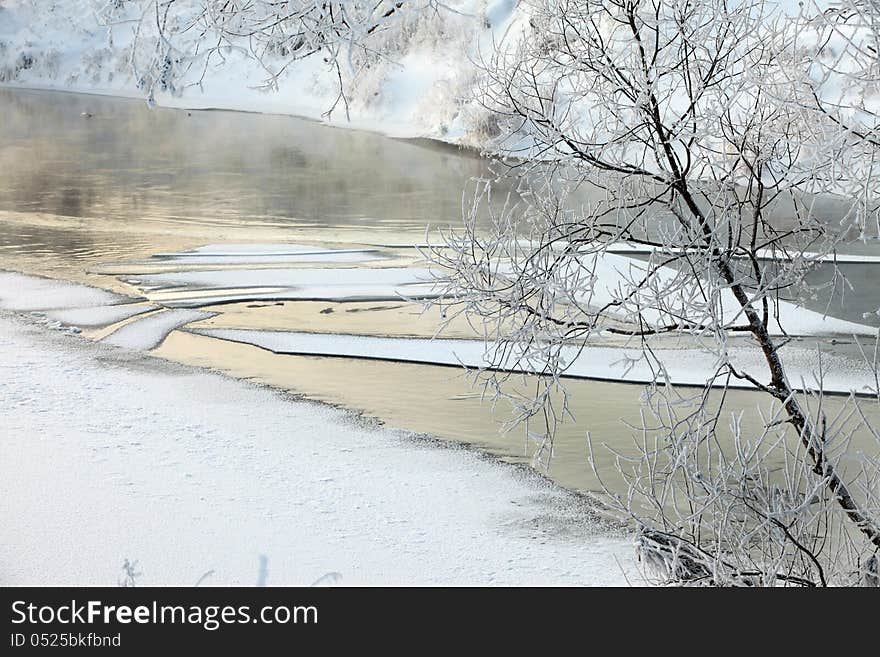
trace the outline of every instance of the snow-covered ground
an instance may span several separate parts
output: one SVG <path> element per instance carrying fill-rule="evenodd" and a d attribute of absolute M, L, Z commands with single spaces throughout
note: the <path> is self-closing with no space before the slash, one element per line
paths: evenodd
<path fill-rule="evenodd" d="M 144 98 L 151 94 L 157 105 L 193 109 L 218 108 L 295 115 L 402 137 L 426 137 L 476 146 L 482 145 L 487 113 L 465 101 L 477 71 L 476 61 L 517 21 L 524 19 L 515 0 L 449 0 L 439 12 L 427 2 L 398 7 L 399 20 L 392 21 L 390 27 L 373 36 L 384 54 L 357 71 L 357 81 L 346 80 L 344 86 L 349 104 L 349 117 L 338 101 L 337 75 L 322 51 L 286 66 L 284 58 L 265 57 L 266 68 L 247 53 L 248 41 L 219 50 L 208 62 L 197 55 L 186 72 L 175 70 L 169 74 L 175 83 L 147 90 L 145 80 L 160 54 L 154 29 L 156 22 L 153 0 L 130 0 L 117 4 L 96 0 L 6 0 L 0 4 L 0 84 Z M 204 5 L 196 0 L 178 0 L 169 9 L 170 32 L 181 40 L 177 47 L 186 48 L 199 29 L 183 30 Z M 283 67 L 283 72 L 267 87 L 267 81 Z M 175 60 L 182 58 L 181 49 L 170 53 Z M 348 60 L 341 73 L 351 75 Z"/>
<path fill-rule="evenodd" d="M 0 395 L 4 402 L 0 436 L 0 520 L 5 530 L 0 549 L 0 584 L 116 584 L 124 558 L 138 561 L 140 584 L 192 584 L 209 571 L 205 584 L 256 584 L 261 554 L 268 558 L 268 584 L 308 584 L 329 573 L 341 573 L 343 584 L 559 584 L 622 585 L 639 582 L 629 540 L 604 533 L 583 501 L 522 468 L 500 464 L 472 452 L 386 429 L 369 427 L 350 414 L 324 406 L 291 400 L 273 391 L 44 328 L 6 314 L 0 317 Z"/>

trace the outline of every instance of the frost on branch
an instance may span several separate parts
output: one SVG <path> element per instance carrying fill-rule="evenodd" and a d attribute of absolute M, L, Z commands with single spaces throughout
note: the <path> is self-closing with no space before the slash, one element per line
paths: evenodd
<path fill-rule="evenodd" d="M 271 0 L 124 0 L 116 2 L 94 0 L 94 10 L 100 24 L 111 27 L 110 41 L 114 30 L 131 30 L 130 63 L 137 85 L 152 103 L 159 92 L 178 96 L 188 87 L 202 85 L 210 68 L 228 68 L 231 76 L 242 62 L 256 63 L 262 71 L 261 89 L 276 91 L 288 70 L 307 59 L 320 64 L 322 76 L 334 86 L 337 94 L 326 114 L 342 107 L 347 116 L 349 109 L 349 93 L 358 80 L 369 77 L 370 69 L 392 60 L 420 20 L 435 18 L 439 27 L 450 11 L 433 0 L 381 0 L 377 2 L 362 0 L 329 1 L 293 0 L 282 2 Z"/>
<path fill-rule="evenodd" d="M 465 229 L 448 234 L 427 254 L 447 285 L 441 302 L 449 319 L 462 314 L 485 335 L 489 366 L 476 374 L 495 398 L 511 400 L 540 458 L 549 459 L 557 426 L 570 418 L 564 353 L 587 344 L 633 349 L 655 374 L 644 394 L 641 426 L 624 427 L 634 438 L 633 450 L 617 455 L 617 468 L 601 499 L 610 510 L 642 527 L 639 551 L 664 581 L 712 584 L 813 585 L 861 583 L 880 544 L 877 456 L 880 444 L 866 400 L 831 398 L 823 392 L 822 354 L 818 351 L 814 381 L 790 380 L 785 347 L 799 332 L 797 313 L 782 316 L 782 305 L 810 300 L 823 290 L 834 298 L 850 286 L 834 260 L 839 248 L 854 240 L 878 238 L 877 131 L 872 106 L 873 34 L 863 23 L 854 32 L 850 16 L 804 5 L 789 13 L 761 0 L 689 2 L 674 0 L 531 0 L 530 21 L 484 60 L 479 100 L 499 125 L 491 151 L 520 182 L 517 196 L 492 202 L 493 180 L 480 181 L 465 205 Z M 714 358 L 702 390 L 672 386 L 664 366 L 680 346 L 700 347 Z M 727 385 L 743 381 L 763 398 L 732 414 Z M 758 367 L 734 366 L 732 348 L 756 349 Z M 523 380 L 509 373 L 513 364 L 544 375 Z M 641 259 L 619 256 L 620 245 L 643 251 Z M 827 260 L 819 290 L 812 275 Z"/>

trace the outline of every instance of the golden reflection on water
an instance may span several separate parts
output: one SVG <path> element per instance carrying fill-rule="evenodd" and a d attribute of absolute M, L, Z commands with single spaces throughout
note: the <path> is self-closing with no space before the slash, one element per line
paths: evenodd
<path fill-rule="evenodd" d="M 135 288 L 119 280 L 116 276 L 158 273 L 181 268 L 151 256 L 160 252 L 181 252 L 216 243 L 261 244 L 291 242 L 290 231 L 268 226 L 228 226 L 220 230 L 208 224 L 177 224 L 161 226 L 134 218 L 121 230 L 118 222 L 107 218 L 75 218 L 53 215 L 15 212 L 0 209 L 0 268 L 12 269 L 34 275 L 46 276 L 98 286 L 125 294 L 140 295 Z M 384 259 L 358 263 L 358 266 L 375 266 L 404 265 L 413 260 L 414 255 L 404 250 L 386 250 Z M 299 239 L 299 243 L 327 246 L 327 242 L 319 239 L 313 234 L 311 240 Z M 319 267 L 327 263 L 316 262 L 296 265 L 300 267 Z M 193 270 L 218 268 L 196 265 L 186 267 Z"/>
<path fill-rule="evenodd" d="M 456 149 L 389 139 L 370 133 L 337 129 L 290 117 L 214 111 L 149 110 L 143 101 L 55 92 L 0 89 L 0 267 L 90 284 L 129 294 L 137 292 L 112 274 L 129 273 L 119 262 L 145 262 L 142 272 L 163 268 L 149 260 L 154 253 L 181 251 L 217 243 L 304 243 L 367 244 L 384 241 L 407 246 L 424 240 L 425 225 L 457 224 L 461 215 L 461 193 L 471 178 L 491 175 L 487 161 Z M 412 252 L 387 250 L 389 257 L 411 259 Z M 382 261 L 361 263 L 365 266 L 382 266 Z"/>
<path fill-rule="evenodd" d="M 423 238 L 425 225 L 456 224 L 461 215 L 461 193 L 470 178 L 491 175 L 487 160 L 454 148 L 390 139 L 372 133 L 337 129 L 291 117 L 220 111 L 186 111 L 158 108 L 150 110 L 143 101 L 64 93 L 0 89 L 0 205 L 0 209 L 81 218 L 105 217 L 124 233 L 132 221 L 174 231 L 183 226 L 208 227 L 219 234 L 232 227 L 285 229 L 288 238 L 320 239 L 316 232 L 333 241 L 359 241 L 393 236 L 394 241 L 410 244 Z"/>

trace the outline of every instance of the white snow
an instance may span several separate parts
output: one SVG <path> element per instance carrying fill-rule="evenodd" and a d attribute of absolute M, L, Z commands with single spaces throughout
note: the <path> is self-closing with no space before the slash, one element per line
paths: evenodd
<path fill-rule="evenodd" d="M 338 356 L 474 367 L 488 367 L 491 361 L 483 341 L 465 340 L 384 337 L 234 329 L 212 329 L 192 328 L 192 332 L 216 338 L 251 344 L 278 353 L 327 356 Z M 565 374 L 571 377 L 640 383 L 648 383 L 654 380 L 657 362 L 647 362 L 640 350 L 620 347 L 587 346 L 582 349 L 572 347 L 564 349 L 561 354 L 568 364 Z M 718 369 L 717 359 L 709 352 L 695 348 L 657 349 L 652 353 L 661 361 L 671 384 L 704 385 L 711 374 Z M 828 392 L 873 394 L 876 388 L 874 374 L 867 364 L 835 355 L 822 354 L 824 389 Z M 788 346 L 781 352 L 794 387 L 816 388 L 818 357 L 816 351 Z M 728 350 L 731 361 L 738 370 L 747 372 L 766 385 L 770 380 L 758 348 L 733 347 Z M 545 363 L 537 361 L 518 363 L 511 356 L 507 366 L 512 371 L 541 372 Z M 733 379 L 729 386 L 750 389 L 754 387 L 749 382 Z M 725 382 L 719 379 L 715 384 L 721 386 Z"/>
<path fill-rule="evenodd" d="M 91 287 L 10 272 L 0 271 L 0 308 L 21 311 L 40 311 L 58 309 L 71 309 L 112 305 L 130 301 L 124 297 Z"/>
<path fill-rule="evenodd" d="M 330 116 L 325 115 L 338 99 L 337 72 L 325 62 L 322 51 L 286 67 L 284 59 L 266 59 L 269 68 L 284 68 L 275 85 L 266 86 L 268 71 L 257 62 L 241 54 L 250 46 L 245 38 L 240 52 L 230 46 L 205 65 L 203 57 L 170 89 L 156 92 L 154 101 L 161 106 L 194 109 L 229 109 L 295 115 L 402 137 L 429 137 L 465 143 L 477 140 L 471 136 L 484 112 L 478 107 L 462 104 L 477 69 L 474 61 L 478 50 L 498 35 L 516 12 L 516 4 L 508 0 L 448 0 L 448 11 L 398 12 L 407 15 L 380 36 L 383 56 L 374 59 L 356 82 L 345 79 L 348 115 L 340 102 Z M 148 2 L 126 2 L 113 9 L 111 3 L 88 0 L 8 0 L 0 5 L 0 84 L 142 98 L 146 97 L 131 66 L 136 19 L 146 9 L 146 18 L 140 28 L 141 46 L 136 52 L 142 79 L 150 61 L 156 59 L 154 25 Z M 169 23 L 186 24 L 196 13 L 201 3 L 177 2 L 171 8 Z M 98 12 L 110 12 L 116 25 L 99 23 Z M 199 31 L 185 30 L 177 36 L 185 43 Z M 490 28 L 483 23 L 486 15 L 493 17 Z M 347 63 L 343 72 L 350 77 Z"/>
<path fill-rule="evenodd" d="M 630 541 L 601 533 L 581 500 L 525 470 L 500 464 L 458 448 L 441 448 L 395 431 L 363 427 L 340 410 L 290 400 L 266 389 L 44 330 L 0 317 L 0 387 L 5 405 L 0 434 L 0 518 L 5 534 L 0 546 L 0 585 L 116 585 L 124 558 L 138 560 L 141 585 L 191 585 L 210 570 L 206 584 L 254 585 L 261 554 L 268 558 L 268 585 L 309 584 L 328 573 L 341 572 L 343 584 L 552 584 L 626 585 L 619 562 L 636 582 Z"/>
<path fill-rule="evenodd" d="M 160 345 L 171 331 L 192 322 L 211 317 L 211 313 L 185 309 L 164 309 L 126 324 L 101 340 L 105 343 L 138 351 L 147 351 Z"/>
<path fill-rule="evenodd" d="M 340 101 L 336 71 L 321 52 L 294 62 L 262 52 L 263 65 L 243 54 L 255 45 L 245 40 L 228 46 L 210 60 L 195 55 L 186 70 L 173 72 L 170 87 L 156 92 L 152 102 L 168 107 L 195 109 L 217 108 L 296 115 L 354 128 L 373 130 L 400 137 L 425 137 L 477 147 L 489 146 L 494 136 L 488 127 L 496 117 L 472 97 L 479 86 L 480 62 L 489 62 L 497 51 L 516 47 L 517 40 L 527 33 L 532 10 L 528 3 L 514 0 L 448 0 L 437 7 L 425 9 L 423 3 L 404 4 L 389 30 L 380 30 L 381 40 L 371 46 L 376 51 L 368 66 L 355 66 L 348 60 L 342 67 L 347 110 Z M 144 84 L 158 73 L 148 69 L 162 58 L 153 20 L 153 0 L 130 0 L 120 4 L 97 0 L 7 0 L 0 5 L 0 84 L 41 89 L 56 89 L 139 98 L 145 98 Z M 169 7 L 168 24 L 177 26 L 175 51 L 180 58 L 199 36 L 200 30 L 189 27 L 200 7 L 200 2 L 175 2 Z M 827 83 L 831 94 L 875 110 L 878 97 L 871 84 L 855 85 L 844 67 L 838 78 Z M 786 0 L 771 3 L 792 17 L 800 11 L 799 3 Z M 575 105 L 568 109 L 589 123 L 590 108 Z M 832 52 L 842 47 L 840 36 L 825 49 Z M 681 94 L 673 94 L 670 103 L 682 103 Z M 134 33 L 140 34 L 140 47 L 134 48 Z"/>
<path fill-rule="evenodd" d="M 46 315 L 65 324 L 86 327 L 94 327 L 107 326 L 141 314 L 157 310 L 159 306 L 147 303 L 123 304 L 47 311 Z M 0 290 L 2 290 L 2 284 L 0 284 Z"/>

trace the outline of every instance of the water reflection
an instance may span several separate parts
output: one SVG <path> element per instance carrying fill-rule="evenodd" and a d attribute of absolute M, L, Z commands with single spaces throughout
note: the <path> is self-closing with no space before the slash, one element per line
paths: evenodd
<path fill-rule="evenodd" d="M 290 117 L 214 111 L 148 110 L 142 101 L 71 94 L 0 89 L 0 201 L 0 209 L 81 217 L 101 217 L 119 220 L 119 229 L 139 221 L 199 221 L 223 225 L 244 220 L 292 228 L 321 227 L 325 238 L 336 231 L 359 231 L 368 226 L 394 230 L 398 239 L 410 234 L 415 241 L 423 236 L 425 226 L 457 222 L 461 212 L 461 191 L 470 177 L 490 175 L 487 161 L 453 149 L 384 138 L 370 133 L 337 129 Z"/>

